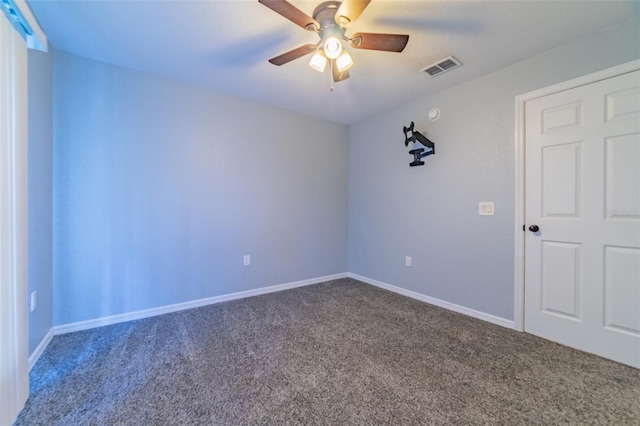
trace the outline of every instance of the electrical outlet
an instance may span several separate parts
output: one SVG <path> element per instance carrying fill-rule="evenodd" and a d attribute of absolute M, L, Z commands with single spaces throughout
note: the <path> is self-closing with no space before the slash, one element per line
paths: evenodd
<path fill-rule="evenodd" d="M 33 291 L 31 294 L 30 309 L 31 312 L 35 311 L 35 310 L 37 306 L 37 291 Z"/>
<path fill-rule="evenodd" d="M 405 266 L 410 267 L 412 266 L 412 260 L 411 256 L 406 256 L 405 259 Z"/>
<path fill-rule="evenodd" d="M 245 266 L 249 266 L 250 264 L 250 255 L 244 255 L 243 261 L 243 265 Z"/>

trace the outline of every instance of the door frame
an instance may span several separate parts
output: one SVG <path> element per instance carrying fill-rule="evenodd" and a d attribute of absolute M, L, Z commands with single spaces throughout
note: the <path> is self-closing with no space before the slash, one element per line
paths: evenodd
<path fill-rule="evenodd" d="M 2 284 L 0 291 L 0 358 L 2 362 L 2 379 L 0 383 L 0 424 L 12 424 L 29 396 L 28 358 L 29 354 L 28 342 L 27 265 L 27 207 L 28 189 L 27 180 L 28 158 L 28 49 L 47 50 L 47 40 L 24 0 L 7 0 L 1 7 L 5 10 L 0 12 L 0 96 L 0 278 Z"/>
<path fill-rule="evenodd" d="M 640 59 L 638 59 L 603 70 L 540 89 L 516 96 L 515 101 L 515 225 L 515 257 L 514 280 L 514 329 L 523 332 L 525 325 L 524 317 L 525 313 L 525 234 L 522 229 L 525 224 L 525 103 L 531 100 L 596 82 L 620 75 L 635 71 L 640 69 Z"/>

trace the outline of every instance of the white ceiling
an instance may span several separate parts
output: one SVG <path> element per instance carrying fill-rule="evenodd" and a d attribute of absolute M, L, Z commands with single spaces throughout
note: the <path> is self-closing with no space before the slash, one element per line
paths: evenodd
<path fill-rule="evenodd" d="M 278 67 L 268 63 L 268 59 L 304 44 L 317 42 L 317 35 L 302 29 L 254 0 L 199 1 L 29 0 L 32 11 L 55 48 L 81 56 L 163 76 L 331 121 L 349 124 L 423 96 L 440 91 L 491 72 L 633 17 L 637 20 L 640 1 L 440 1 L 420 0 L 404 1 L 374 0 L 347 33 L 370 32 L 410 34 L 410 39 L 403 53 L 395 53 L 350 49 L 356 65 L 350 70 L 351 78 L 335 85 L 335 90 L 331 92 L 330 73 L 319 74 L 308 66 L 308 56 Z M 457 57 L 465 65 L 433 79 L 418 70 L 450 55 Z M 310 16 L 315 6 L 322 1 L 289 1 Z"/>

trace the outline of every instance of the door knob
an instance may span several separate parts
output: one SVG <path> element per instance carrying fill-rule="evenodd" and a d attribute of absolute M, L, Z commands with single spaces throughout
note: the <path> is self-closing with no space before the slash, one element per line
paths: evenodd
<path fill-rule="evenodd" d="M 538 226 L 534 224 L 529 227 L 529 230 L 534 233 L 539 231 L 539 227 Z"/>

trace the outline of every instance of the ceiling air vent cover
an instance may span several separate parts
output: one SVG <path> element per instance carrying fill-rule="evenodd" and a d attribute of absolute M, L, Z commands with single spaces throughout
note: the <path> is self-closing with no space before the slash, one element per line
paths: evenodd
<path fill-rule="evenodd" d="M 444 73 L 445 72 L 453 69 L 458 67 L 463 64 L 453 56 L 450 56 L 439 61 L 420 70 L 420 71 L 428 74 L 429 76 L 434 77 Z"/>

